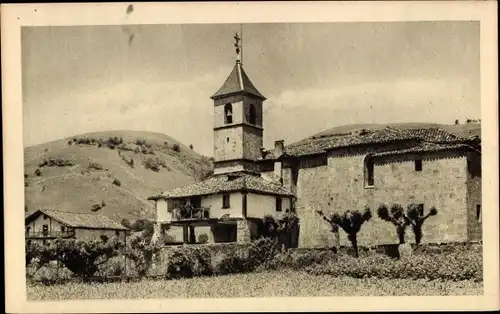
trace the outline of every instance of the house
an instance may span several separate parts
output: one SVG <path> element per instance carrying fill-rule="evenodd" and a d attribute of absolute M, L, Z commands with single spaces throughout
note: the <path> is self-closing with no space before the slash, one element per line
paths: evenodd
<path fill-rule="evenodd" d="M 438 128 L 422 128 L 408 129 L 393 127 L 331 135 L 313 138 L 286 146 L 284 141 L 276 141 L 273 150 L 263 150 L 263 109 L 265 98 L 250 80 L 243 68 L 237 51 L 236 64 L 221 88 L 211 98 L 214 104 L 214 175 L 204 181 L 149 197 L 156 202 L 156 233 L 161 233 L 165 226 L 178 226 L 183 228 L 184 242 L 195 242 L 195 228 L 206 228 L 211 242 L 247 242 L 259 235 L 257 224 L 268 213 L 278 218 L 284 210 L 291 210 L 300 217 L 299 247 L 323 247 L 337 244 L 329 225 L 317 214 L 318 210 L 329 212 L 362 209 L 367 205 L 375 216 L 364 225 L 359 235 L 358 244 L 366 246 L 397 243 L 397 236 L 393 225 L 376 217 L 376 208 L 381 204 L 398 203 L 405 206 L 411 203 L 418 204 L 424 214 L 434 205 L 440 213 L 425 222 L 423 242 L 469 241 L 481 239 L 481 153 L 479 140 L 461 138 Z M 347 237 L 340 232 L 340 245 L 347 245 Z M 411 232 L 407 232 L 407 240 L 413 241 Z"/>
<path fill-rule="evenodd" d="M 105 216 L 96 214 L 78 213 L 74 213 L 55 210 L 41 209 L 32 213 L 25 218 L 25 238 L 28 240 L 40 240 L 44 241 L 59 238 L 72 238 L 80 240 L 100 240 L 104 236 L 110 238 L 115 237 L 124 238 L 127 228 Z"/>

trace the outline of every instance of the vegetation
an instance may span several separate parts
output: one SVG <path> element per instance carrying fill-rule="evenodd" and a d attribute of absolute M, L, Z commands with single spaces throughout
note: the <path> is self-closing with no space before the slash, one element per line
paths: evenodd
<path fill-rule="evenodd" d="M 348 239 L 351 243 L 355 254 L 355 258 L 359 256 L 358 250 L 357 235 L 361 228 L 363 224 L 371 219 L 372 215 L 371 211 L 367 206 L 363 212 L 356 210 L 352 211 L 348 210 L 342 214 L 336 213 L 331 214 L 329 218 L 321 211 L 317 211 L 319 215 L 332 226 L 332 232 L 338 232 L 338 227 L 342 228 L 347 234 Z"/>
<path fill-rule="evenodd" d="M 398 204 L 393 204 L 390 209 L 384 204 L 379 206 L 377 213 L 379 217 L 383 220 L 390 222 L 396 227 L 396 231 L 398 236 L 399 242 L 401 244 L 405 243 L 405 235 L 406 229 L 409 224 L 409 219 L 405 214 L 402 206 Z"/>
<path fill-rule="evenodd" d="M 205 233 L 198 235 L 198 242 L 202 244 L 207 243 L 209 239 L 208 235 Z"/>
<path fill-rule="evenodd" d="M 74 162 L 70 160 L 65 159 L 60 157 L 50 157 L 47 159 L 45 159 L 37 165 L 41 168 L 44 167 L 63 167 L 70 166 L 74 165 Z"/>
<path fill-rule="evenodd" d="M 161 168 L 164 168 L 169 169 L 165 162 L 161 159 L 157 157 L 155 158 L 147 158 L 144 162 L 144 164 L 145 168 L 156 172 L 159 172 Z"/>
<path fill-rule="evenodd" d="M 113 184 L 119 187 L 121 186 L 121 181 L 115 178 L 112 183 Z"/>
<path fill-rule="evenodd" d="M 398 204 L 393 204 L 389 210 L 387 206 L 383 204 L 378 207 L 378 216 L 384 220 L 392 223 L 396 228 L 400 244 L 405 243 L 405 232 L 407 227 L 411 226 L 415 236 L 416 244 L 420 244 L 423 235 L 422 231 L 422 227 L 424 223 L 429 217 L 437 215 L 437 209 L 433 206 L 427 215 L 424 215 L 423 211 L 414 203 L 408 205 L 406 213 L 404 211 L 402 206 Z"/>
<path fill-rule="evenodd" d="M 180 152 L 180 145 L 176 143 L 175 143 L 172 148 L 175 152 Z"/>

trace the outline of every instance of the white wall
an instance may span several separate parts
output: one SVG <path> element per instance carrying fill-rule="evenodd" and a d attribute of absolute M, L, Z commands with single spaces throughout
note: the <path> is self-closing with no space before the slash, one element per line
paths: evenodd
<path fill-rule="evenodd" d="M 161 199 L 156 201 L 156 218 L 157 222 L 162 222 L 167 223 L 171 221 L 172 219 L 172 213 L 168 211 L 168 204 L 166 200 L 161 200 Z"/>
<path fill-rule="evenodd" d="M 241 192 L 235 192 L 230 194 L 230 208 L 222 208 L 223 197 L 222 194 L 211 195 L 203 196 L 201 201 L 202 207 L 206 207 L 210 208 L 210 218 L 219 218 L 225 214 L 230 214 L 231 217 L 242 217 L 243 213 L 242 202 L 242 196 Z"/>
<path fill-rule="evenodd" d="M 30 226 L 30 234 L 34 232 L 42 232 L 43 230 L 43 225 L 47 225 L 48 227 L 49 233 L 52 232 L 60 232 L 62 224 L 55 220 L 47 216 L 45 220 L 44 215 L 45 214 L 41 214 L 39 217 L 26 226 L 26 227 Z"/>
<path fill-rule="evenodd" d="M 255 194 L 253 193 L 248 193 L 247 198 L 247 217 L 254 218 L 261 218 L 267 215 L 271 215 L 277 218 L 287 210 L 285 209 L 290 209 L 291 202 L 289 197 L 282 197 L 282 212 L 276 212 L 276 196 Z"/>

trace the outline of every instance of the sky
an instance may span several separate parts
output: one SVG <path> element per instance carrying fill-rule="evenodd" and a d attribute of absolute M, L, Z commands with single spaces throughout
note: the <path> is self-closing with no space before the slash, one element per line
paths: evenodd
<path fill-rule="evenodd" d="M 466 21 L 446 22 L 384 22 L 243 24 L 243 66 L 253 83 L 267 99 L 264 104 L 264 147 L 271 148 L 276 139 L 290 143 L 335 126 L 358 123 L 429 122 L 451 124 L 457 119 L 480 118 L 480 86 L 479 23 Z M 236 55 L 232 36 L 242 28 L 240 24 L 182 24 L 174 25 L 48 26 L 22 27 L 22 66 L 24 138 L 24 147 L 83 133 L 118 129 L 160 132 L 171 136 L 207 156 L 213 156 L 213 102 L 210 98 L 224 82 L 235 64 Z"/>

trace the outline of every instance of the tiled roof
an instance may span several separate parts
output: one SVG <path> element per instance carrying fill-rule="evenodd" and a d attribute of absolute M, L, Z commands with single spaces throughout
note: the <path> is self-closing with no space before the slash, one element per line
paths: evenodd
<path fill-rule="evenodd" d="M 411 153 L 434 152 L 441 151 L 454 150 L 461 149 L 470 150 L 478 152 L 477 150 L 468 145 L 462 144 L 439 144 L 426 142 L 414 147 L 402 149 L 383 152 L 373 154 L 374 157 L 389 156 L 395 155 L 399 155 Z"/>
<path fill-rule="evenodd" d="M 164 192 L 159 195 L 148 198 L 152 200 L 158 199 L 177 198 L 202 195 L 207 195 L 216 194 L 224 192 L 242 191 L 257 192 L 274 195 L 293 196 L 293 194 L 277 183 L 263 178 L 259 175 L 245 174 L 231 175 L 226 174 L 222 175 L 215 175 L 201 182 L 178 188 L 170 191 Z"/>
<path fill-rule="evenodd" d="M 211 98 L 214 99 L 222 96 L 239 92 L 245 92 L 254 95 L 263 99 L 265 98 L 257 89 L 252 83 L 247 75 L 243 69 L 240 63 L 236 63 L 236 64 L 232 71 L 222 86 Z"/>
<path fill-rule="evenodd" d="M 316 138 L 311 138 L 310 140 L 296 144 L 287 145 L 284 149 L 284 153 L 288 155 L 297 157 L 325 153 L 327 150 L 369 144 L 383 144 L 398 141 L 412 140 L 439 143 L 456 143 L 464 140 L 450 133 L 438 128 L 428 128 L 400 129 L 388 126 L 384 128 L 373 130 L 362 130 L 354 133 L 338 135 L 332 135 Z M 274 159 L 273 150 L 270 150 L 265 153 L 264 159 Z"/>
<path fill-rule="evenodd" d="M 107 229 L 118 230 L 128 230 L 127 228 L 105 216 L 100 215 L 96 214 L 84 213 L 76 213 L 66 212 L 54 210 L 44 209 L 40 209 L 24 219 L 28 222 L 36 218 L 40 214 L 44 214 L 70 227 L 75 228 Z"/>

